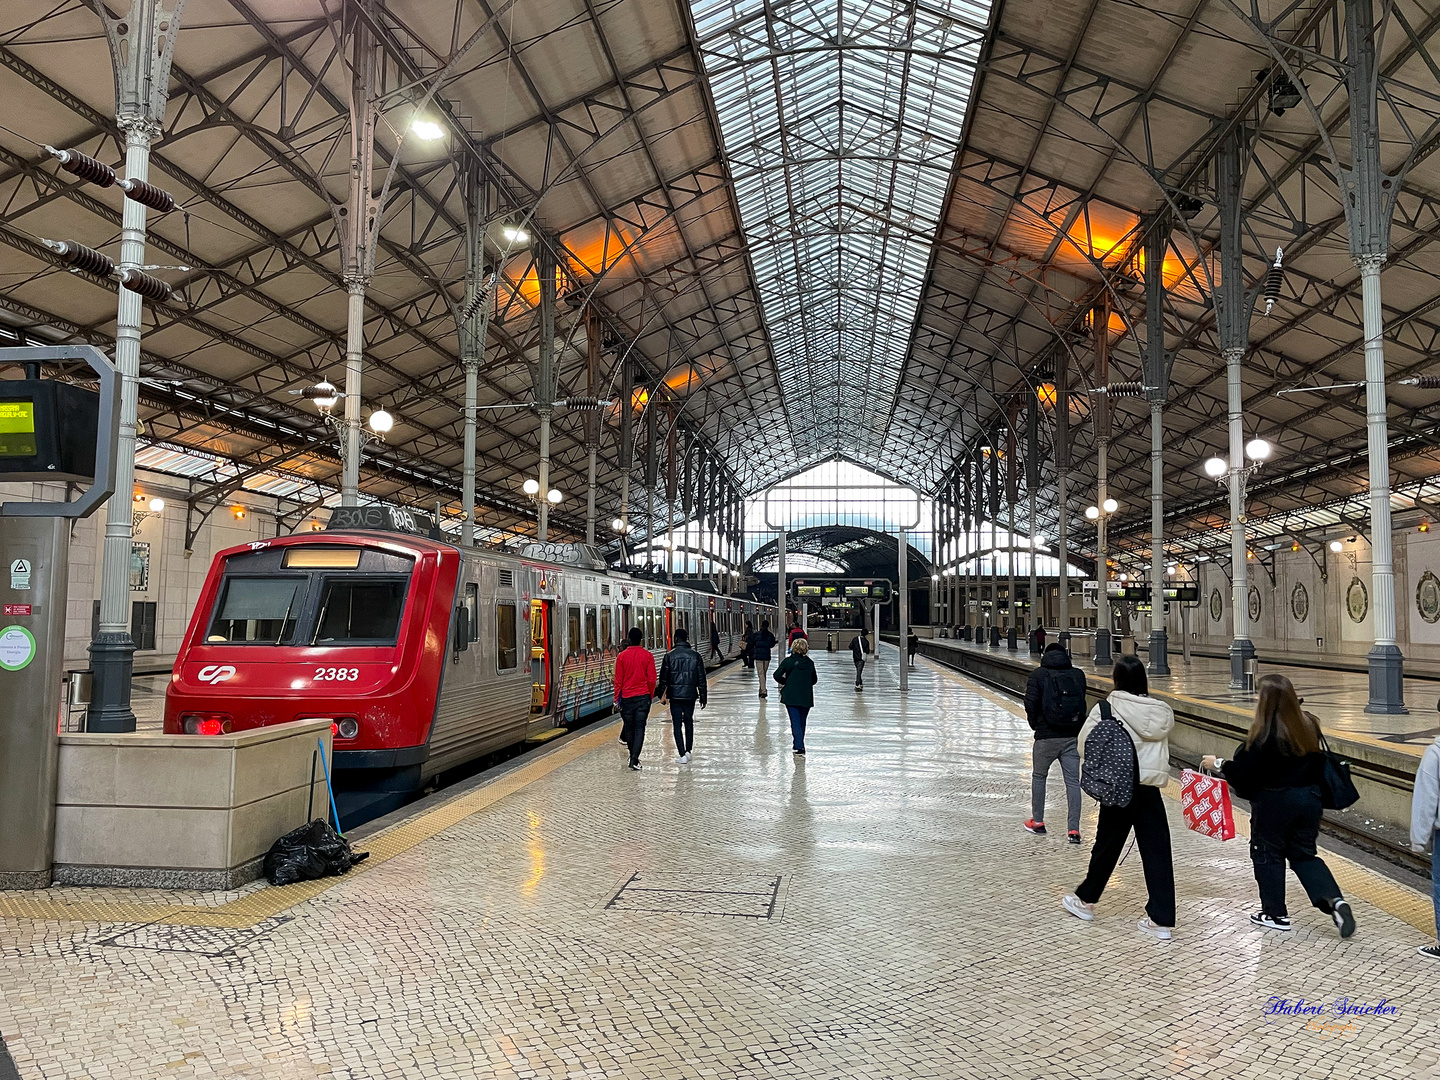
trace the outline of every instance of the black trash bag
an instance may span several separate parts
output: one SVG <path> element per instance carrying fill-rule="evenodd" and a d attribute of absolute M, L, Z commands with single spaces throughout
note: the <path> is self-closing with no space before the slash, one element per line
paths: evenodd
<path fill-rule="evenodd" d="M 317 819 L 279 838 L 267 853 L 263 863 L 263 873 L 271 885 L 283 885 L 345 873 L 354 865 L 368 858 L 368 852 L 354 853 L 349 843 L 325 820 Z"/>

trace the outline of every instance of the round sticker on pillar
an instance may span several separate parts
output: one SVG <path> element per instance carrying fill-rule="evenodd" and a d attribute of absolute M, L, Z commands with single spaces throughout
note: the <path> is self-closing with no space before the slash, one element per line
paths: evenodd
<path fill-rule="evenodd" d="M 12 625 L 0 630 L 0 670 L 15 671 L 27 667 L 34 658 L 36 651 L 36 640 L 29 630 L 22 626 Z"/>

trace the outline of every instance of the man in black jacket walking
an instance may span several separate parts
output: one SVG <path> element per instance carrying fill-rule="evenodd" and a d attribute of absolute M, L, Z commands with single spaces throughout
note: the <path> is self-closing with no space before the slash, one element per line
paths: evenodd
<path fill-rule="evenodd" d="M 1086 717 L 1086 680 L 1084 674 L 1072 665 L 1068 652 L 1058 643 L 1052 643 L 1044 650 L 1040 666 L 1029 675 L 1025 699 L 1027 720 L 1035 733 L 1032 772 L 1032 817 L 1024 823 L 1027 830 L 1037 834 L 1045 834 L 1044 814 L 1047 778 L 1052 765 L 1059 760 L 1066 789 L 1068 814 L 1067 835 L 1070 843 L 1080 844 L 1079 824 L 1081 803 L 1079 782 L 1080 766 L 1077 738 Z"/>
<path fill-rule="evenodd" d="M 850 647 L 856 671 L 856 677 L 855 688 L 857 692 L 863 690 L 863 673 L 867 656 L 872 650 L 869 640 L 862 629 L 852 640 Z"/>
<path fill-rule="evenodd" d="M 689 764 L 693 744 L 694 714 L 697 699 L 702 710 L 707 703 L 708 691 L 704 661 L 696 650 L 688 643 L 688 631 L 681 627 L 674 632 L 674 648 L 667 653 L 662 663 L 656 692 L 663 704 L 668 699 L 671 711 L 678 761 L 682 764 Z"/>

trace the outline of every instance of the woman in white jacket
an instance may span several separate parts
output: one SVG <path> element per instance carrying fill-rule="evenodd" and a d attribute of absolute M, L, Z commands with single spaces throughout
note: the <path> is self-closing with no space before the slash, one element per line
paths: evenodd
<path fill-rule="evenodd" d="M 1087 877 L 1062 903 L 1069 912 L 1087 922 L 1094 919 L 1094 907 L 1110 878 L 1132 828 L 1142 863 L 1148 895 L 1145 917 L 1139 920 L 1139 929 L 1162 940 L 1169 940 L 1175 921 L 1175 891 L 1169 829 L 1160 789 L 1170 780 L 1168 739 L 1175 722 L 1170 705 L 1148 696 L 1148 682 L 1144 665 L 1133 655 L 1120 656 L 1112 673 L 1114 689 L 1108 698 L 1110 709 L 1135 746 L 1136 770 L 1134 793 L 1129 804 L 1123 807 L 1101 806 Z M 1083 760 L 1086 740 L 1102 716 L 1098 704 L 1090 713 L 1078 739 Z"/>

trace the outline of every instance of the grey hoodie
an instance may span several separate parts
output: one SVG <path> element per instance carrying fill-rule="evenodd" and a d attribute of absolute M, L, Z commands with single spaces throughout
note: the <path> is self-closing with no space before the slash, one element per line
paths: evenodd
<path fill-rule="evenodd" d="M 1412 848 L 1422 850 L 1430 844 L 1435 830 L 1440 828 L 1440 736 L 1425 751 L 1416 774 L 1412 803 L 1411 835 L 1410 840 Z"/>

